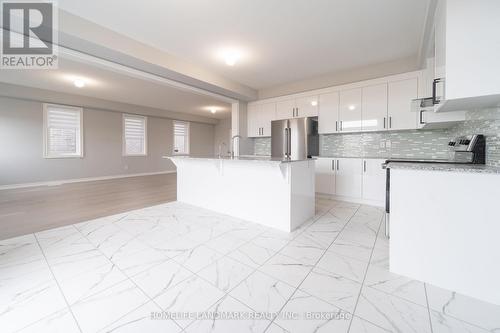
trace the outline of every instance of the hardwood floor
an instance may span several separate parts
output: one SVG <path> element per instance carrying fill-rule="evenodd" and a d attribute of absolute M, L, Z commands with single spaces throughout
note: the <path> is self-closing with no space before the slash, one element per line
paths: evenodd
<path fill-rule="evenodd" d="M 158 175 L 134 177 L 99 181 L 65 184 L 57 186 L 46 186 L 7 190 L 0 190 L 0 240 L 57 227 L 80 222 L 96 218 L 176 200 L 176 174 L 163 174 Z"/>

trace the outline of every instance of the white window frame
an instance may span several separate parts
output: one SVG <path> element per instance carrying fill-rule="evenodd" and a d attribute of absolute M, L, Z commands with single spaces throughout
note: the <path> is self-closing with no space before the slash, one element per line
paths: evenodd
<path fill-rule="evenodd" d="M 83 158 L 84 154 L 84 138 L 83 134 L 84 130 L 83 121 L 83 108 L 79 107 L 47 103 L 43 103 L 43 157 L 48 159 L 57 158 Z M 78 154 L 61 154 L 53 153 L 49 152 L 48 145 L 49 142 L 48 137 L 48 113 L 50 107 L 52 107 L 74 111 L 79 113 L 79 118 L 80 122 L 79 127 L 79 147 L 77 147 Z"/>
<path fill-rule="evenodd" d="M 173 141 L 172 154 L 175 155 L 189 155 L 190 153 L 190 122 L 186 121 L 174 120 L 172 124 L 172 129 L 173 129 L 172 133 Z M 186 147 L 186 151 L 184 152 L 175 152 L 175 124 L 177 123 L 181 123 L 186 124 L 187 129 L 186 142 L 185 141 Z"/>
<path fill-rule="evenodd" d="M 146 116 L 142 116 L 131 114 L 122 114 L 122 156 L 127 157 L 143 157 L 147 156 L 148 152 L 148 120 Z M 126 148 L 125 122 L 126 117 L 127 118 L 133 118 L 140 119 L 144 121 L 144 152 L 139 154 L 131 154 L 127 153 Z"/>

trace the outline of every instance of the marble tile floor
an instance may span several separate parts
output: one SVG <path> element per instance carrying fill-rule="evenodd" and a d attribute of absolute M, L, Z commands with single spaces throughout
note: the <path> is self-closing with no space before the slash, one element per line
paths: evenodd
<path fill-rule="evenodd" d="M 388 269 L 388 241 L 383 234 L 383 211 L 378 208 L 326 199 L 317 197 L 317 215 L 293 233 L 285 233 L 177 202 L 173 202 L 28 235 L 0 241 L 0 332 L 85 332 L 268 332 L 500 332 L 500 307 L 390 273 Z"/>

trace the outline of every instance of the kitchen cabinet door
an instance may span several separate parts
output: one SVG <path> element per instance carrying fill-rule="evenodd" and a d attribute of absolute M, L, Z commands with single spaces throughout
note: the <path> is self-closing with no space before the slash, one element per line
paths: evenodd
<path fill-rule="evenodd" d="M 336 174 L 336 195 L 354 198 L 362 198 L 362 168 L 363 164 L 361 159 L 357 158 L 341 158 L 337 159 Z"/>
<path fill-rule="evenodd" d="M 388 98 L 387 93 L 388 87 L 386 83 L 377 85 L 362 88 L 362 105 L 361 109 L 362 117 L 362 130 L 366 131 L 385 130 L 387 126 L 387 118 Z"/>
<path fill-rule="evenodd" d="M 319 96 L 318 124 L 318 130 L 319 134 L 323 134 L 334 133 L 338 132 L 339 108 L 339 92 L 334 92 L 332 93 L 323 94 Z"/>
<path fill-rule="evenodd" d="M 362 91 L 361 87 L 357 89 L 354 89 L 345 91 L 341 91 L 339 97 L 340 101 L 339 112 L 339 131 L 346 132 L 361 131 L 361 121 Z"/>
<path fill-rule="evenodd" d="M 295 108 L 295 101 L 296 100 L 292 99 L 291 100 L 281 101 L 276 103 L 276 119 L 286 119 L 293 118 L 293 112 Z"/>
<path fill-rule="evenodd" d="M 386 170 L 382 168 L 382 164 L 386 161 L 382 159 L 363 159 L 363 168 L 362 195 L 363 199 L 377 201 L 382 202 L 385 200 Z"/>
<path fill-rule="evenodd" d="M 295 104 L 296 110 L 295 117 L 301 118 L 304 117 L 313 117 L 318 116 L 318 96 L 309 96 L 307 97 L 298 98 L 295 100 Z"/>
<path fill-rule="evenodd" d="M 315 162 L 315 192 L 324 194 L 333 195 L 335 194 L 335 160 L 328 158 L 318 158 Z"/>
<path fill-rule="evenodd" d="M 261 129 L 261 136 L 267 136 L 267 137 L 271 136 L 271 122 L 276 119 L 276 103 L 270 103 L 266 104 L 263 104 L 261 107 L 259 119 Z"/>
<path fill-rule="evenodd" d="M 260 136 L 261 131 L 260 126 L 260 120 L 261 106 L 252 104 L 251 106 L 249 103 L 247 110 L 247 125 L 248 137 L 256 137 Z"/>
<path fill-rule="evenodd" d="M 388 83 L 388 115 L 389 119 L 388 129 L 392 130 L 417 129 L 417 112 L 411 112 L 411 101 L 417 98 L 418 94 L 418 77 L 414 78 Z"/>

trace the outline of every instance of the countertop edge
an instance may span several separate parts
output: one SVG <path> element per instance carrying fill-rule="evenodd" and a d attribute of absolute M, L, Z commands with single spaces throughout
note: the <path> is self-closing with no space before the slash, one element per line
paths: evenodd
<path fill-rule="evenodd" d="M 429 163 L 407 162 L 390 162 L 390 160 L 387 164 L 387 168 L 392 169 L 404 170 L 427 171 L 450 172 L 472 173 L 481 174 L 500 174 L 500 167 L 488 166 L 489 165 L 467 164 L 457 164 Z"/>

